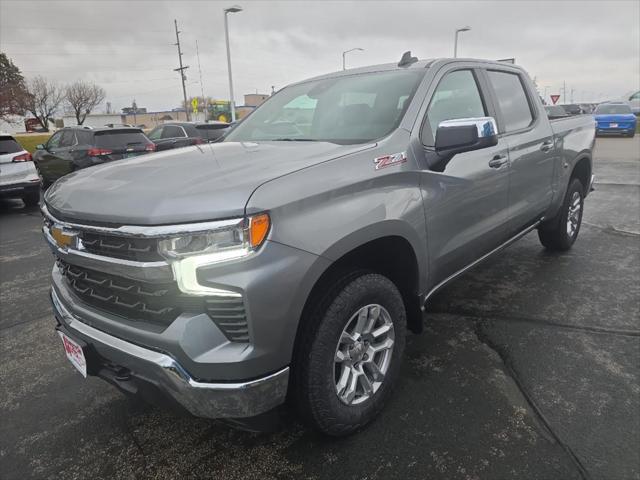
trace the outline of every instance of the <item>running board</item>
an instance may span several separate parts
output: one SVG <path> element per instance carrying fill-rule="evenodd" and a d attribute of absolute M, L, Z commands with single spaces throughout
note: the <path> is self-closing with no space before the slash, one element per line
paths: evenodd
<path fill-rule="evenodd" d="M 438 291 L 449 283 L 490 257 L 504 249 L 536 228 L 537 228 L 544 218 L 543 218 L 520 232 L 502 244 L 476 260 L 448 277 L 433 288 L 426 295 L 421 309 L 424 311 L 427 301 Z"/>

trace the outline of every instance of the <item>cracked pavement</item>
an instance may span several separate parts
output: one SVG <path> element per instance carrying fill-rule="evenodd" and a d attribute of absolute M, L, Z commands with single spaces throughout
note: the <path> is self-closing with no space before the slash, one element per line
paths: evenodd
<path fill-rule="evenodd" d="M 0 200 L 0 477 L 4 479 L 57 478 L 161 479 L 176 478 L 263 479 L 415 479 L 436 478 L 469 479 L 640 479 L 640 135 L 632 139 L 598 138 L 595 157 L 596 189 L 587 200 L 580 238 L 569 253 L 560 255 L 544 252 L 534 232 L 455 282 L 432 298 L 425 315 L 425 333 L 409 336 L 404 364 L 395 394 L 380 418 L 360 433 L 344 439 L 325 438 L 289 419 L 280 431 L 268 434 L 246 433 L 209 420 L 177 416 L 126 397 L 97 378 L 83 379 L 65 359 L 54 325 L 47 295 L 52 258 L 40 234 L 40 216 L 37 209 L 25 209 L 20 201 Z"/>

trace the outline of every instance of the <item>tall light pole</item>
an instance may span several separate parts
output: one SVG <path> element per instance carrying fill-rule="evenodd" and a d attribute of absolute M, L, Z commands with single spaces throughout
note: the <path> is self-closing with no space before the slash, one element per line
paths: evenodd
<path fill-rule="evenodd" d="M 343 70 L 346 70 L 346 54 L 355 51 L 364 51 L 364 49 L 362 48 L 356 47 L 343 52 L 342 53 L 342 64 Z"/>
<path fill-rule="evenodd" d="M 454 50 L 454 58 L 457 58 L 458 38 L 459 33 L 461 32 L 465 32 L 471 30 L 471 26 L 466 26 L 455 30 Z"/>
<path fill-rule="evenodd" d="M 228 13 L 236 13 L 242 11 L 242 7 L 235 5 L 234 6 L 224 9 L 224 22 L 228 68 L 229 87 L 230 95 L 230 101 L 231 119 L 234 123 L 236 119 L 235 104 L 233 88 L 232 75 L 229 40 L 228 25 Z"/>

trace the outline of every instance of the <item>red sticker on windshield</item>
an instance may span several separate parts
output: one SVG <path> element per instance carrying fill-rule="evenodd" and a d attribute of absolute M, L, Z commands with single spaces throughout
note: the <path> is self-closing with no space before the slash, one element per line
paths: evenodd
<path fill-rule="evenodd" d="M 404 152 L 397 153 L 378 157 L 374 159 L 375 169 L 378 170 L 387 167 L 403 163 L 407 161 L 406 153 Z"/>

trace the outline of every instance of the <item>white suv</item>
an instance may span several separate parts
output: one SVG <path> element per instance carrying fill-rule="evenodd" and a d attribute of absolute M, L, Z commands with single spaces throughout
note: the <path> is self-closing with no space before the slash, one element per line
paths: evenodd
<path fill-rule="evenodd" d="M 0 133 L 0 197 L 16 197 L 21 198 L 27 206 L 33 206 L 38 204 L 40 196 L 40 179 L 32 159 L 31 154 L 24 149 L 10 134 Z"/>

